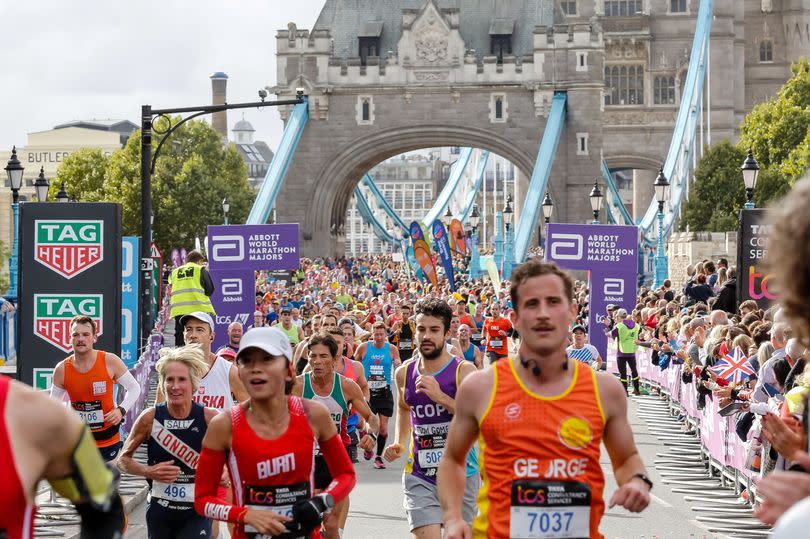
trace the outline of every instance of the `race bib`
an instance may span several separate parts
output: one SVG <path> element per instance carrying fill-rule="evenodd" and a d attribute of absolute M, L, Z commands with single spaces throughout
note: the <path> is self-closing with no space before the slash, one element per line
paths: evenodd
<path fill-rule="evenodd" d="M 490 347 L 495 349 L 499 349 L 501 348 L 503 344 L 503 340 L 501 339 L 492 339 L 490 342 Z"/>
<path fill-rule="evenodd" d="M 479 333 L 475 333 L 471 335 L 471 340 L 474 340 L 479 341 L 483 339 L 483 334 Z"/>
<path fill-rule="evenodd" d="M 175 502 L 194 504 L 195 483 L 171 483 L 169 484 L 156 481 L 152 482 L 151 496 Z"/>
<path fill-rule="evenodd" d="M 370 378 L 368 381 L 368 385 L 369 389 L 383 389 L 387 387 L 387 382 L 384 378 L 380 379 L 374 378 Z"/>
<path fill-rule="evenodd" d="M 369 373 L 368 382 L 369 389 L 381 389 L 386 388 L 388 384 L 384 372 L 384 367 L 381 365 L 372 364 L 369 369 Z"/>
<path fill-rule="evenodd" d="M 590 518 L 591 490 L 588 484 L 580 482 L 553 482 L 533 480 L 514 480 L 511 487 L 510 532 L 509 536 L 513 539 L 537 539 L 588 538 L 590 534 Z"/>
<path fill-rule="evenodd" d="M 406 341 L 404 340 L 399 342 L 400 346 L 399 346 L 401 350 L 411 350 L 412 348 L 412 341 L 408 340 Z"/>
<path fill-rule="evenodd" d="M 433 468 L 437 468 L 444 452 L 444 448 L 437 449 L 419 450 L 418 453 L 418 460 L 420 467 L 424 469 Z"/>
<path fill-rule="evenodd" d="M 414 426 L 414 430 L 417 458 L 420 467 L 426 470 L 432 468 L 437 468 L 444 451 L 445 446 L 450 423 L 446 422 L 443 423 L 427 424 Z"/>
<path fill-rule="evenodd" d="M 97 400 L 98 401 L 81 401 L 72 403 L 73 408 L 78 414 L 84 423 L 92 430 L 97 430 L 103 428 L 104 422 L 104 413 L 103 413 L 101 401 Z"/>
<path fill-rule="evenodd" d="M 298 501 L 306 499 L 310 497 L 309 483 L 305 482 L 290 485 L 268 486 L 245 486 L 245 506 L 250 509 L 269 510 L 284 516 L 293 517 L 293 505 Z M 245 533 L 257 533 L 257 530 L 251 526 L 245 524 Z"/>

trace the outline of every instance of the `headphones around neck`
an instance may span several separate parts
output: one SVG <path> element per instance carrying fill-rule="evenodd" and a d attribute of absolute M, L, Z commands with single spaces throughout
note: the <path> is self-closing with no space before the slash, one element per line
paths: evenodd
<path fill-rule="evenodd" d="M 541 373 L 541 369 L 539 365 L 536 360 L 532 359 L 526 359 L 521 355 L 519 355 L 519 359 L 522 366 L 528 369 L 530 364 L 533 364 L 531 371 L 534 377 L 539 377 Z M 568 360 L 566 357 L 566 361 L 563 363 L 562 368 L 564 371 L 568 371 Z"/>

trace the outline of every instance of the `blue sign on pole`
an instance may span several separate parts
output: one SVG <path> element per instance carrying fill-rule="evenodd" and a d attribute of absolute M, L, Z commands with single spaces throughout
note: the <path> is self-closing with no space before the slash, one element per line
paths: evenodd
<path fill-rule="evenodd" d="M 122 319 L 121 330 L 121 358 L 128 368 L 132 368 L 138 360 L 138 318 L 139 290 L 138 267 L 139 237 L 125 236 L 122 240 L 122 308 L 121 315 Z"/>

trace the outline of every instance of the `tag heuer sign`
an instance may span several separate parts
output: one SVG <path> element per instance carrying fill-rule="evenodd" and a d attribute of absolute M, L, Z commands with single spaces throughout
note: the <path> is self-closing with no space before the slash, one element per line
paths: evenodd
<path fill-rule="evenodd" d="M 72 278 L 103 260 L 103 222 L 99 220 L 35 220 L 35 259 L 39 262 L 68 279 Z"/>
<path fill-rule="evenodd" d="M 80 315 L 88 316 L 94 320 L 97 326 L 97 334 L 102 335 L 103 303 L 103 296 L 99 294 L 34 294 L 34 333 L 39 337 L 50 343 L 66 353 L 71 353 L 72 347 L 70 328 L 70 323 L 73 318 Z"/>

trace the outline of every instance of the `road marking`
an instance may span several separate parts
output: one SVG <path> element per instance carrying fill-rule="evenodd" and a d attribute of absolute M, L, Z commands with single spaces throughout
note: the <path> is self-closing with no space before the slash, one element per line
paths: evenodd
<path fill-rule="evenodd" d="M 672 505 L 666 501 L 651 493 L 650 492 L 651 499 L 657 503 L 667 508 L 671 508 L 674 506 Z"/>

